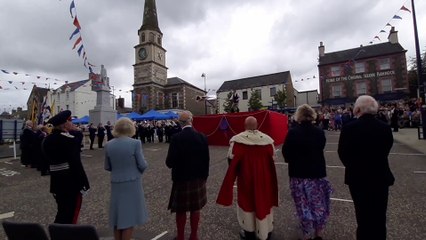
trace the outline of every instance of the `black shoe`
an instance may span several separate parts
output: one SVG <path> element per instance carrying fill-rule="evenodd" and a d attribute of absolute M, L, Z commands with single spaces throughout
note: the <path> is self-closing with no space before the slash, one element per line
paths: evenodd
<path fill-rule="evenodd" d="M 240 239 L 244 240 L 245 238 L 245 231 L 244 230 L 240 230 L 239 233 Z"/>

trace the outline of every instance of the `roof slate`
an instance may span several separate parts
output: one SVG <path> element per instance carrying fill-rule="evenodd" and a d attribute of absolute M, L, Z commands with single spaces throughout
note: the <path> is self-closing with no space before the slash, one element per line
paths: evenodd
<path fill-rule="evenodd" d="M 65 91 L 66 87 L 69 86 L 71 92 L 76 90 L 78 88 L 82 86 L 91 80 L 87 79 L 84 79 L 86 80 L 82 80 L 75 82 L 67 83 L 63 85 L 54 91 L 61 91 L 61 92 Z"/>
<path fill-rule="evenodd" d="M 284 71 L 286 72 L 281 72 L 272 74 L 256 76 L 233 80 L 227 81 L 225 81 L 217 91 L 217 92 L 221 92 L 230 91 L 238 89 L 244 89 L 257 87 L 278 84 L 286 84 L 289 82 L 291 82 L 291 78 L 290 71 Z"/>
<path fill-rule="evenodd" d="M 195 88 L 200 90 L 203 91 L 205 91 L 193 85 L 182 79 L 178 77 L 167 78 L 167 83 L 166 87 L 167 87 L 175 85 L 179 85 L 181 84 L 188 85 Z"/>
<path fill-rule="evenodd" d="M 351 60 L 355 61 L 356 60 L 375 57 L 394 54 L 399 53 L 406 52 L 406 50 L 398 43 L 393 44 L 389 42 L 385 42 L 385 43 L 363 46 L 356 48 L 340 51 L 327 53 L 322 57 L 319 58 L 319 66 L 324 65 L 337 63 L 344 62 Z"/>

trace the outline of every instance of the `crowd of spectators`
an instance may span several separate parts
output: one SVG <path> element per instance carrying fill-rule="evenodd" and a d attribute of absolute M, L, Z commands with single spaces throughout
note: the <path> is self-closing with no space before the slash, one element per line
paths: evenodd
<path fill-rule="evenodd" d="M 391 126 L 395 132 L 400 128 L 416 128 L 421 125 L 421 116 L 420 105 L 414 98 L 409 100 L 404 100 L 393 102 L 380 103 L 379 111 L 377 117 Z M 332 131 L 339 131 L 343 125 L 354 118 L 352 111 L 354 106 L 350 105 L 348 106 L 326 106 L 316 109 L 317 113 L 317 117 L 316 124 L 325 130 Z"/>

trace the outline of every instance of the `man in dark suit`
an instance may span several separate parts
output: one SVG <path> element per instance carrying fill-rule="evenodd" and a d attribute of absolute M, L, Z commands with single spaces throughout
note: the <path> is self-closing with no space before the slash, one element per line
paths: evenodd
<path fill-rule="evenodd" d="M 393 138 L 392 131 L 389 125 L 375 118 L 378 110 L 378 103 L 373 97 L 366 95 L 358 97 L 355 103 L 353 112 L 357 119 L 343 126 L 340 136 L 338 148 L 338 153 L 341 160 L 345 167 L 345 182 L 348 186 L 354 203 L 357 222 L 357 240 L 366 240 L 372 239 L 379 240 L 386 239 L 386 217 L 389 186 L 393 185 L 395 179 L 389 167 L 388 156 L 393 144 Z"/>
<path fill-rule="evenodd" d="M 80 156 L 80 143 L 77 138 L 69 133 L 74 127 L 71 121 L 71 111 L 65 110 L 50 118 L 48 122 L 53 125 L 53 130 L 51 134 L 46 137 L 43 143 L 43 151 L 49 164 L 51 180 L 50 181 L 50 191 L 53 195 L 57 204 L 57 213 L 54 222 L 64 224 L 76 224 L 81 206 L 82 200 L 82 195 L 90 188 L 87 176 L 83 167 Z"/>
<path fill-rule="evenodd" d="M 185 111 L 179 114 L 179 122 L 182 127 L 182 131 L 177 133 L 172 136 L 165 165 L 172 169 L 172 179 L 173 183 L 171 193 L 168 209 L 172 212 L 176 212 L 177 240 L 184 240 L 184 233 L 186 221 L 186 212 L 190 211 L 190 221 L 191 231 L 190 240 L 198 240 L 198 226 L 200 218 L 200 210 L 204 207 L 207 202 L 206 189 L 206 183 L 209 173 L 209 151 L 207 137 L 203 134 L 196 131 L 192 128 L 192 115 L 189 111 Z"/>
<path fill-rule="evenodd" d="M 21 163 L 22 165 L 27 167 L 32 165 L 34 163 L 33 156 L 34 151 L 35 147 L 34 148 L 35 143 L 36 135 L 34 131 L 33 130 L 33 123 L 31 120 L 27 120 L 25 123 L 22 134 L 20 135 Z"/>

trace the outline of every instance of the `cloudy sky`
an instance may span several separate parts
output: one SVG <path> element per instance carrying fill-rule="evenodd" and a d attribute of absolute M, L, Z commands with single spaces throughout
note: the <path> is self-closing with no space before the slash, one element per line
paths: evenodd
<path fill-rule="evenodd" d="M 206 85 L 212 95 L 224 81 L 285 71 L 290 71 L 295 89 L 300 91 L 318 89 L 317 62 L 319 41 L 324 42 L 327 53 L 365 45 L 387 41 L 389 27 L 385 27 L 388 22 L 396 28 L 401 45 L 407 50 L 407 59 L 416 56 L 411 12 L 400 10 L 403 5 L 411 10 L 411 1 L 407 0 L 299 0 L 178 0 L 156 0 L 160 28 L 163 33 L 163 47 L 167 50 L 166 57 L 169 77 L 179 77 L 202 89 L 205 85 L 201 74 L 206 73 Z M 66 81 L 72 82 L 88 78 L 88 70 L 83 65 L 83 58 L 72 48 L 77 38 L 69 39 L 75 28 L 69 11 L 71 0 L 0 0 L 0 69 L 10 73 L 0 72 L 0 111 L 8 111 L 19 106 L 25 108 L 32 86 L 57 88 Z M 126 98 L 126 106 L 131 106 L 130 97 L 133 82 L 134 46 L 138 44 L 137 32 L 142 23 L 144 0 L 74 0 L 77 17 L 81 27 L 82 42 L 89 62 L 97 66 L 93 71 L 98 72 L 101 64 L 106 66 L 115 95 Z M 415 4 L 421 51 L 426 51 L 426 1 L 417 0 Z M 403 19 L 392 19 L 396 14 Z"/>

